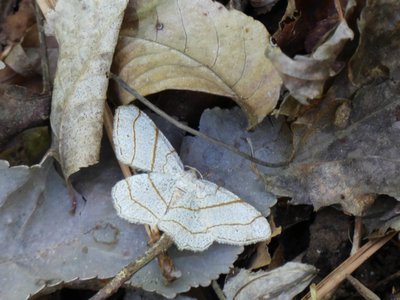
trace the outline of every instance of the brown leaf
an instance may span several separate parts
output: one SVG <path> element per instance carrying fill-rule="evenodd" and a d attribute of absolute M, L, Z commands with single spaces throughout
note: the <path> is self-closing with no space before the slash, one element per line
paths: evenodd
<path fill-rule="evenodd" d="M 263 53 L 268 46 L 268 33 L 262 24 L 236 10 L 229 11 L 219 3 L 209 0 L 153 1 L 151 5 L 146 1 L 137 1 L 135 13 L 127 13 L 115 59 L 115 71 L 142 95 L 147 95 L 167 89 L 181 89 L 206 92 L 230 97 L 238 103 L 247 115 L 251 127 L 257 124 L 275 107 L 281 86 L 281 79 L 271 63 L 263 57 Z M 134 98 L 121 90 L 122 103 L 129 103 Z"/>
<path fill-rule="evenodd" d="M 399 162 L 400 142 L 398 138 L 400 119 L 400 85 L 396 82 L 386 81 L 380 84 L 367 86 L 357 92 L 352 102 L 352 108 L 347 127 L 343 128 L 335 126 L 335 111 L 342 103 L 341 98 L 338 102 L 335 95 L 340 94 L 345 87 L 339 85 L 332 89 L 324 101 L 320 112 L 314 114 L 314 123 L 311 129 L 304 134 L 295 131 L 295 136 L 303 136 L 302 143 L 294 161 L 289 167 L 273 176 L 266 176 L 266 182 L 275 194 L 292 197 L 295 204 L 313 204 L 315 209 L 339 203 L 346 212 L 356 215 L 361 215 L 373 202 L 376 194 L 385 194 L 400 199 L 400 167 Z"/>
<path fill-rule="evenodd" d="M 24 36 L 27 30 L 35 23 L 34 4 L 34 0 L 22 0 L 19 4 L 19 10 L 14 14 L 7 16 L 3 22 L 0 27 L 0 43 L 3 47 L 6 46 L 10 46 L 15 43 L 18 43 Z"/>
<path fill-rule="evenodd" d="M 322 97 L 323 88 L 326 80 L 335 75 L 342 69 L 343 63 L 337 61 L 337 58 L 346 43 L 353 38 L 353 32 L 349 27 L 345 19 L 342 19 L 327 38 L 309 55 L 296 55 L 293 59 L 279 51 L 277 47 L 273 48 L 267 48 L 266 55 L 272 62 L 282 76 L 284 84 L 291 93 L 291 95 L 304 104 L 307 103 L 307 99 L 312 99 Z M 345 15 L 349 14 L 355 6 L 355 2 L 349 1 Z"/>
<path fill-rule="evenodd" d="M 358 86 L 360 86 L 373 80 L 381 78 L 389 78 L 399 79 L 400 71 L 400 66 L 398 56 L 392 54 L 398 52 L 400 44 L 400 16 L 399 12 L 400 8 L 400 3 L 396 0 L 391 0 L 387 1 L 368 1 L 368 5 L 362 11 L 358 25 L 360 32 L 360 43 L 356 53 L 349 62 L 349 77 L 352 82 Z"/>

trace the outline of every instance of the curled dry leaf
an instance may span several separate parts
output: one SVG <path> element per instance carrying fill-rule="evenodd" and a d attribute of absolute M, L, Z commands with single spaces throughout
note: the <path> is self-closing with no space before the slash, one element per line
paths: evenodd
<path fill-rule="evenodd" d="M 102 123 L 104 103 L 108 84 L 106 75 L 110 67 L 124 11 L 128 0 L 108 1 L 97 1 L 59 0 L 54 10 L 50 10 L 45 17 L 54 31 L 60 48 L 58 67 L 54 82 L 51 116 L 51 122 L 54 138 L 53 147 L 57 150 L 64 175 L 67 177 L 81 168 L 94 164 L 98 161 L 100 142 L 102 135 Z"/>
<path fill-rule="evenodd" d="M 250 205 L 231 192 L 207 180 L 197 179 L 195 173 L 184 171 L 183 165 L 179 157 L 168 141 L 151 120 L 135 106 L 120 106 L 116 112 L 114 124 L 114 138 L 115 150 L 118 160 L 134 168 L 148 172 L 148 174 L 135 175 L 118 182 L 113 188 L 112 193 L 114 204 L 119 216 L 133 223 L 149 224 L 157 227 L 172 238 L 180 250 L 204 251 L 215 241 L 225 244 L 238 245 L 246 245 L 268 239 L 271 233 L 268 222 L 264 216 Z"/>
<path fill-rule="evenodd" d="M 10 14 L 3 19 L 0 25 L 0 42 L 2 46 L 7 46 L 11 47 L 12 45 L 21 41 L 26 33 L 29 29 L 35 22 L 34 6 L 33 5 L 34 1 L 30 0 L 23 0 L 19 2 L 17 13 L 12 14 L 11 8 L 9 11 Z M 0 53 L 0 58 L 1 56 L 5 54 L 4 53 Z M 1 13 L 5 13 L 2 10 Z"/>
<path fill-rule="evenodd" d="M 307 103 L 307 99 L 312 99 L 322 97 L 323 88 L 326 80 L 335 75 L 342 69 L 343 64 L 336 61 L 338 56 L 342 50 L 347 41 L 353 39 L 354 33 L 349 27 L 345 19 L 338 21 L 338 24 L 329 37 L 309 55 L 296 55 L 293 59 L 282 53 L 278 47 L 272 48 L 267 48 L 266 55 L 272 62 L 281 75 L 284 84 L 290 92 L 292 96 L 302 103 Z M 347 5 L 345 15 L 349 14 L 356 5 L 355 1 L 350 0 Z"/>
<path fill-rule="evenodd" d="M 243 269 L 234 277 L 228 281 L 224 288 L 224 292 L 228 300 L 266 299 L 283 300 L 291 300 L 307 286 L 315 275 L 317 271 L 313 266 L 305 264 L 289 262 L 283 266 L 271 271 L 261 271 L 253 273 Z"/>
<path fill-rule="evenodd" d="M 262 24 L 236 10 L 229 11 L 219 3 L 209 0 L 160 0 L 150 2 L 141 0 L 135 2 L 134 12 L 127 12 L 115 58 L 115 72 L 143 95 L 154 93 L 167 89 L 182 89 L 206 92 L 230 97 L 237 102 L 246 113 L 250 126 L 257 124 L 275 107 L 281 87 L 281 79 L 271 63 L 262 55 L 268 46 L 268 33 Z M 133 100 L 132 96 L 121 90 L 120 93 L 123 103 L 128 103 Z"/>

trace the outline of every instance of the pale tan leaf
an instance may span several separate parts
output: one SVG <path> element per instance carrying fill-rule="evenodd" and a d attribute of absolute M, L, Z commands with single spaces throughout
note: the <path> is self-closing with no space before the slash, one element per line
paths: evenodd
<path fill-rule="evenodd" d="M 154 93 L 167 89 L 181 89 L 199 91 L 230 97 L 236 101 L 246 113 L 251 126 L 260 122 L 276 105 L 281 85 L 281 79 L 271 63 L 262 55 L 269 44 L 268 33 L 262 24 L 238 11 L 229 11 L 219 3 L 208 0 L 162 0 L 149 2 L 141 0 L 137 2 L 136 11 L 137 19 L 132 20 L 134 14 L 126 17 L 115 59 L 115 71 L 126 81 L 143 95 Z M 126 104 L 133 100 L 133 96 L 121 91 L 122 102 Z"/>
<path fill-rule="evenodd" d="M 103 109 L 108 83 L 106 73 L 110 67 L 124 10 L 127 4 L 127 0 L 110 1 L 105 0 L 97 1 L 59 0 L 54 10 L 50 10 L 46 16 L 50 26 L 54 31 L 60 47 L 60 53 L 54 85 L 51 116 L 51 123 L 54 136 L 53 146 L 57 149 L 64 174 L 67 177 L 81 168 L 97 163 L 102 132 L 102 123 Z"/>

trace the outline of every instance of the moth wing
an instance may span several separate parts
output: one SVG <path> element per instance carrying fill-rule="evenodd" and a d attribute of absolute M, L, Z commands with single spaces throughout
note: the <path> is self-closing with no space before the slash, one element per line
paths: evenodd
<path fill-rule="evenodd" d="M 181 249 L 185 249 L 195 251 L 202 251 L 209 247 L 214 241 L 221 243 L 235 245 L 245 245 L 268 239 L 271 234 L 269 224 L 265 217 L 253 207 L 229 191 L 210 182 L 205 180 L 191 179 L 187 177 L 182 177 L 175 187 L 180 193 L 178 197 L 174 196 L 167 212 L 159 224 L 159 228 L 173 236 L 176 244 Z"/>
<path fill-rule="evenodd" d="M 183 165 L 177 153 L 167 139 L 148 116 L 135 106 L 130 105 L 128 106 L 120 106 L 116 111 L 114 119 L 114 126 L 113 137 L 117 159 L 123 163 L 135 168 L 150 172 L 154 172 L 170 174 L 178 174 L 184 171 Z"/>
<path fill-rule="evenodd" d="M 168 208 L 176 182 L 176 178 L 168 174 L 154 173 L 145 174 L 135 175 L 120 181 L 113 187 L 112 192 L 113 203 L 120 217 L 132 223 L 155 225 L 162 219 Z"/>

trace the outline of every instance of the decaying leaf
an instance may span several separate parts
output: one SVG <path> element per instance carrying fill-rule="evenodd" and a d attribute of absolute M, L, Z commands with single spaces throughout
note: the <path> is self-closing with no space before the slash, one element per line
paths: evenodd
<path fill-rule="evenodd" d="M 366 7 L 362 11 L 358 25 L 360 32 L 360 42 L 356 53 L 349 62 L 349 76 L 353 83 L 360 86 L 375 79 L 388 78 L 392 78 L 398 80 L 400 77 L 400 68 L 398 56 L 393 54 L 398 52 L 400 41 L 400 29 L 398 25 L 400 20 L 400 3 L 396 0 L 379 1 L 369 0 Z"/>
<path fill-rule="evenodd" d="M 8 161 L 12 166 L 21 165 L 27 165 L 31 166 L 40 162 L 45 154 L 48 150 L 50 146 L 50 135 L 48 126 L 43 126 L 41 127 L 36 127 L 30 128 L 17 135 L 0 150 L 0 158 Z"/>
<path fill-rule="evenodd" d="M 346 43 L 354 37 L 353 31 L 349 27 L 345 19 L 339 21 L 329 37 L 322 43 L 309 55 L 296 55 L 293 59 L 287 56 L 276 48 L 267 48 L 266 55 L 272 62 L 281 75 L 284 84 L 290 92 L 292 96 L 303 103 L 307 103 L 307 99 L 312 99 L 322 97 L 323 88 L 325 81 L 339 72 L 342 68 L 343 64 L 336 62 L 337 58 Z M 349 0 L 345 12 L 346 17 L 356 5 L 355 0 Z"/>
<path fill-rule="evenodd" d="M 283 300 L 291 300 L 307 286 L 315 275 L 317 271 L 313 266 L 305 264 L 289 262 L 283 266 L 271 271 L 261 271 L 253 273 L 246 270 L 241 270 L 237 275 L 227 282 L 224 288 L 224 292 L 228 300 L 266 299 Z"/>
<path fill-rule="evenodd" d="M 229 11 L 219 3 L 208 0 L 165 0 L 151 1 L 141 0 L 135 2 L 134 11 L 127 14 L 115 58 L 115 71 L 126 81 L 143 95 L 154 93 L 167 89 L 182 89 L 206 92 L 230 97 L 238 103 L 247 115 L 251 127 L 257 124 L 275 107 L 281 86 L 281 79 L 271 63 L 263 55 L 265 48 L 269 47 L 267 31 L 262 24 L 236 10 Z M 122 102 L 126 104 L 133 100 L 133 96 L 121 91 Z"/>
<path fill-rule="evenodd" d="M 335 109 L 340 105 L 342 101 L 335 101 L 336 95 L 346 88 L 339 85 L 331 89 L 324 101 L 321 110 L 316 115 L 315 122 L 300 146 L 293 163 L 287 168 L 278 172 L 274 175 L 266 175 L 266 184 L 271 191 L 278 195 L 292 197 L 294 203 L 313 204 L 316 209 L 334 204 L 341 204 L 344 210 L 355 215 L 361 215 L 367 207 L 372 204 L 377 194 L 385 194 L 400 199 L 400 167 L 399 163 L 400 141 L 398 137 L 400 130 L 400 87 L 399 83 L 388 80 L 380 83 L 367 86 L 359 90 L 352 101 L 352 110 L 346 128 L 338 128 L 335 124 Z"/>
<path fill-rule="evenodd" d="M 365 214 L 363 218 L 363 223 L 365 226 L 369 235 L 373 237 L 379 237 L 385 235 L 389 229 L 393 229 L 400 232 L 400 202 L 395 199 L 382 195 L 376 201 L 368 210 Z"/>
<path fill-rule="evenodd" d="M 10 14 L 1 21 L 0 28 L 0 42 L 2 47 L 9 46 L 9 47 L 16 43 L 20 42 L 23 38 L 26 32 L 35 22 L 34 7 L 33 5 L 34 1 L 30 0 L 23 0 L 18 3 L 18 11 L 13 14 L 9 12 Z M 3 11 L 0 13 L 8 12 L 8 10 Z M 1 51 L 5 49 L 0 49 Z"/>
<path fill-rule="evenodd" d="M 250 205 L 231 192 L 207 180 L 197 179 L 195 173 L 185 172 L 182 162 L 176 152 L 166 138 L 149 118 L 136 107 L 132 106 L 120 106 L 116 111 L 113 132 L 116 155 L 119 161 L 133 168 L 142 170 L 149 173 L 136 175 L 120 181 L 113 187 L 112 192 L 115 207 L 119 216 L 132 223 L 147 224 L 157 227 L 172 238 L 180 250 L 203 251 L 210 247 L 213 242 L 235 245 L 246 245 L 269 239 L 271 232 L 268 222 L 264 216 Z"/>
<path fill-rule="evenodd" d="M 60 162 L 65 176 L 67 177 L 82 168 L 96 163 L 99 155 L 99 149 L 102 133 L 102 123 L 104 102 L 108 83 L 106 74 L 109 70 L 127 0 L 109 1 L 97 1 L 59 0 L 56 5 L 55 10 L 50 10 L 46 17 L 50 25 L 54 29 L 56 37 L 60 47 L 60 53 L 54 85 L 51 115 L 51 122 L 54 135 L 53 147 L 58 151 Z"/>
<path fill-rule="evenodd" d="M 77 279 L 97 278 L 102 279 L 112 277 L 124 266 L 142 254 L 148 248 L 146 234 L 143 226 L 130 224 L 118 217 L 112 204 L 110 192 L 112 187 L 122 176 L 111 149 L 103 148 L 101 162 L 94 167 L 85 169 L 72 177 L 75 187 L 82 196 L 77 197 L 78 205 L 75 215 L 70 215 L 70 200 L 64 182 L 48 162 L 43 166 L 34 166 L 30 168 L 23 166 L 8 168 L 8 164 L 1 160 L 0 175 L 0 222 L 2 229 L 0 233 L 1 246 L 0 257 L 0 283 L 8 288 L 0 290 L 0 299 L 26 299 L 29 294 L 34 294 L 38 291 L 43 295 L 50 291 L 63 286 L 62 282 L 70 282 Z M 169 252 L 176 266 L 182 273 L 182 277 L 166 286 L 156 261 L 152 262 L 136 274 L 127 285 L 139 287 L 149 291 L 154 291 L 170 298 L 195 286 L 206 286 L 221 273 L 227 272 L 243 248 L 217 244 L 210 247 L 207 251 L 195 253 L 173 249 Z"/>
<path fill-rule="evenodd" d="M 400 119 L 400 84 L 390 79 L 373 81 L 369 74 L 353 70 L 352 74 L 358 83 L 370 83 L 357 91 L 347 80 L 344 74 L 338 78 L 317 110 L 309 112 L 308 119 L 313 120 L 306 128 L 294 127 L 294 139 L 299 148 L 294 161 L 288 168 L 272 176 L 266 175 L 266 185 L 278 195 L 285 195 L 293 198 L 294 203 L 314 204 L 315 209 L 339 203 L 345 211 L 357 215 L 362 215 L 380 193 L 400 199 L 399 180 L 399 164 L 400 142 L 398 138 Z M 361 44 L 352 62 L 370 61 L 371 54 L 379 43 L 382 36 L 390 35 L 390 33 L 382 33 L 377 29 L 378 34 L 365 34 L 361 39 Z M 376 66 L 390 65 L 390 77 L 396 78 L 399 68 L 397 63 L 390 63 L 397 60 L 397 52 L 390 46 L 384 48 L 369 65 Z M 379 18 L 368 22 L 373 28 L 378 27 L 386 20 L 385 14 L 394 9 L 391 4 L 378 5 L 373 9 L 367 7 L 362 19 L 371 14 Z M 337 119 L 342 105 L 347 102 L 352 110 L 346 112 L 338 127 Z M 350 102 L 342 99 L 352 99 Z"/>
<path fill-rule="evenodd" d="M 28 128 L 40 125 L 48 118 L 50 109 L 50 94 L 41 95 L 21 86 L 0 84 L 0 150 L 10 138 Z"/>
<path fill-rule="evenodd" d="M 209 143 L 199 138 L 193 137 L 185 137 L 181 150 L 181 156 L 184 163 L 198 169 L 204 178 L 230 190 L 262 212 L 265 216 L 269 215 L 269 210 L 276 202 L 276 197 L 266 190 L 261 178 L 263 174 L 272 171 L 267 168 L 254 165 L 249 161 L 227 150 Z M 230 110 L 215 108 L 203 112 L 200 122 L 199 129 L 204 133 L 236 147 L 240 150 L 249 154 L 254 153 L 255 157 L 272 162 L 284 161 L 290 156 L 291 146 L 291 134 L 289 129 L 284 123 L 282 118 L 277 120 L 273 118 L 265 120 L 250 132 L 246 131 L 246 122 L 245 115 L 237 108 Z"/>
<path fill-rule="evenodd" d="M 254 9 L 257 14 L 263 14 L 269 12 L 272 8 L 279 0 L 249 0 L 249 3 Z"/>

